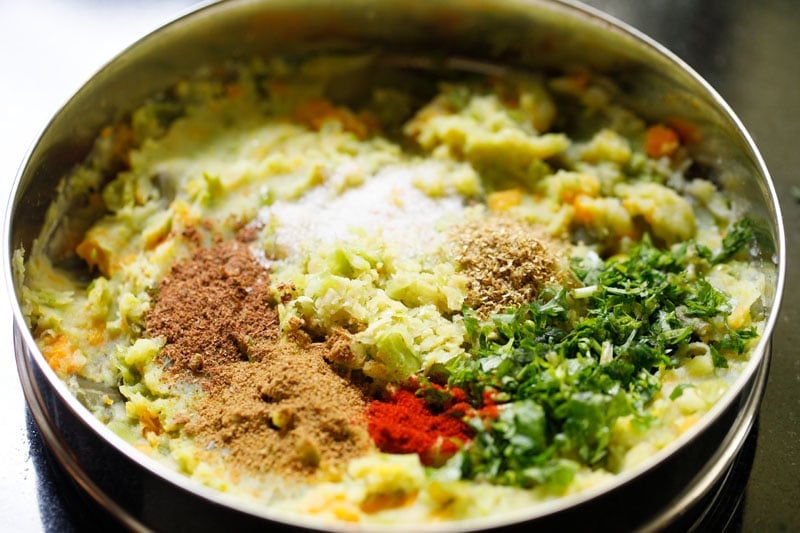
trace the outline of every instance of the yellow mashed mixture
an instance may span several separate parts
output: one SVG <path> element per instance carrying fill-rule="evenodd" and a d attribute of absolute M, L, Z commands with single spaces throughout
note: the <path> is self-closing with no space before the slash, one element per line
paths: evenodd
<path fill-rule="evenodd" d="M 29 252 L 19 251 L 16 263 L 27 321 L 47 362 L 96 416 L 134 446 L 204 484 L 286 513 L 318 516 L 322 520 L 380 523 L 455 520 L 530 508 L 531 504 L 585 490 L 645 461 L 692 426 L 722 396 L 741 370 L 763 324 L 759 309 L 767 280 L 746 247 L 719 259 L 738 216 L 716 184 L 696 173 L 681 128 L 650 124 L 615 102 L 615 89 L 606 78 L 583 72 L 548 77 L 523 73 L 503 81 L 472 73 L 447 73 L 438 84 L 425 77 L 414 90 L 381 81 L 354 102 L 332 96 L 332 75 L 364 68 L 364 58 L 315 58 L 301 62 L 274 61 L 226 68 L 225 73 L 186 80 L 102 132 L 87 160 L 66 176 L 62 194 L 85 194 L 86 213 L 64 215 L 56 201 L 41 237 Z M 326 363 L 375 401 L 411 380 L 443 387 L 468 371 L 492 373 L 500 360 L 485 358 L 478 370 L 459 361 L 480 357 L 474 324 L 487 324 L 557 287 L 576 310 L 597 298 L 604 282 L 574 273 L 576 261 L 590 270 L 630 256 L 642 240 L 666 256 L 684 254 L 715 296 L 714 313 L 683 308 L 663 312 L 661 333 L 682 336 L 647 367 L 644 382 L 656 384 L 644 404 L 613 418 L 603 436 L 561 454 L 558 465 L 571 464 L 569 481 L 558 485 L 506 465 L 501 477 L 483 471 L 477 441 L 459 444 L 472 450 L 435 465 L 425 464 L 416 453 L 385 453 L 369 440 L 342 464 L 328 464 L 311 444 L 304 463 L 317 469 L 300 482 L 287 483 L 284 474 L 230 463 L 224 442 L 204 440 L 188 429 L 205 394 L 202 365 L 189 362 L 194 379 L 175 379 L 162 351 L 168 339 L 148 335 L 148 321 L 162 281 L 198 249 L 234 239 L 245 230 L 251 254 L 267 272 L 282 336 L 315 343 L 345 342 Z M 608 340 L 589 343 L 563 368 L 555 351 L 543 356 L 562 380 L 577 361 L 602 367 L 630 361 L 637 338 L 627 344 Z M 492 380 L 493 399 L 475 409 L 494 408 L 500 415 L 463 415 L 476 435 L 507 413 L 516 400 Z M 542 251 L 525 255 L 518 249 L 537 245 Z M 504 336 L 493 330 L 482 346 Z M 277 432 L 285 423 L 273 413 Z"/>

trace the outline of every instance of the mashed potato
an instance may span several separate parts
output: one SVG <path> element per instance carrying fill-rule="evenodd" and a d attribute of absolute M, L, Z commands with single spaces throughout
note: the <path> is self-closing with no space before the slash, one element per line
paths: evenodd
<path fill-rule="evenodd" d="M 65 178 L 65 191 L 87 191 L 91 226 L 77 238 L 63 231 L 17 254 L 25 316 L 48 363 L 96 416 L 139 449 L 206 485 L 285 512 L 319 516 L 320 520 L 374 523 L 455 520 L 510 511 L 593 487 L 644 461 L 700 420 L 737 377 L 761 329 L 765 276 L 749 253 L 752 242 L 724 195 L 712 182 L 690 173 L 689 149 L 678 147 L 667 155 L 646 153 L 647 123 L 613 102 L 589 110 L 584 94 L 603 92 L 609 81 L 594 76 L 522 76 L 500 81 L 452 71 L 420 94 L 376 80 L 370 97 L 349 104 L 330 97 L 328 70 L 279 61 L 229 67 L 225 75 L 188 79 L 102 132 L 90 157 Z M 442 431 L 433 447 L 414 449 L 414 433 L 399 420 L 413 411 L 396 394 L 414 391 L 416 420 Z M 376 405 L 397 410 L 399 438 L 379 415 Z M 56 204 L 49 215 L 48 229 L 63 217 Z M 341 68 L 362 65 L 331 60 Z"/>

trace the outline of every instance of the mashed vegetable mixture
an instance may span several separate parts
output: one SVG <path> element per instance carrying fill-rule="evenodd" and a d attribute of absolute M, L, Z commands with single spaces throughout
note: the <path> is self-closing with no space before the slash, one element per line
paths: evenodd
<path fill-rule="evenodd" d="M 51 367 L 98 418 L 136 447 L 203 483 L 283 512 L 365 523 L 455 520 L 503 512 L 590 488 L 647 459 L 693 425 L 719 399 L 742 368 L 762 328 L 765 278 L 755 259 L 752 230 L 689 152 L 698 135 L 686 121 L 650 124 L 616 102 L 616 88 L 606 78 L 581 71 L 550 76 L 522 73 L 500 79 L 473 73 L 450 73 L 436 82 L 419 73 L 376 76 L 365 94 L 341 95 L 341 80 L 369 68 L 365 58 L 333 57 L 231 66 L 186 80 L 103 131 L 86 161 L 65 178 L 61 193 L 87 198 L 64 219 L 62 203 L 55 201 L 40 239 L 16 260 L 28 323 Z"/>

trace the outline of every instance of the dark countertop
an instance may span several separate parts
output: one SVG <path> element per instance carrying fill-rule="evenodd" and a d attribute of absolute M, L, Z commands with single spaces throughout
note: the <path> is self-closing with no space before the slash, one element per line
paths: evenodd
<path fill-rule="evenodd" d="M 800 187 L 800 89 L 800 61 L 795 47 L 800 36 L 800 11 L 795 0 L 586 0 L 588 4 L 612 14 L 659 41 L 696 69 L 729 103 L 754 138 L 772 174 L 781 201 L 788 242 L 787 282 L 781 313 L 774 334 L 772 364 L 758 422 L 722 494 L 727 503 L 711 513 L 721 514 L 708 529 L 751 532 L 800 530 L 800 362 L 794 348 L 800 344 L 800 304 L 792 297 L 798 290 L 800 262 L 800 233 L 795 229 L 800 219 L 800 201 L 793 196 L 793 187 Z M 27 0 L 23 2 L 0 1 L 0 69 L 3 73 L 0 89 L 0 163 L 2 198 L 7 198 L 13 177 L 27 148 L 50 115 L 102 64 L 131 42 L 195 2 L 188 0 Z M 64 483 L 52 469 L 37 430 L 26 410 L 13 359 L 10 310 L 0 305 L 4 361 L 0 365 L 0 429 L 0 452 L 4 458 L 0 480 L 0 531 L 70 531 L 79 529 L 75 510 L 82 505 L 69 497 Z"/>

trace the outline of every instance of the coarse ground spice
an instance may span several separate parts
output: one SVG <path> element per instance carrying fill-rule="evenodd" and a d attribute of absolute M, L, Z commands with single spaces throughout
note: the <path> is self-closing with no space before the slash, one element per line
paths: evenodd
<path fill-rule="evenodd" d="M 556 250 L 542 234 L 538 234 L 532 226 L 521 221 L 500 217 L 488 217 L 481 220 L 468 222 L 455 226 L 452 232 L 455 243 L 455 258 L 463 273 L 471 280 L 466 303 L 480 314 L 484 316 L 501 311 L 509 307 L 516 307 L 532 301 L 537 297 L 541 289 L 551 284 L 563 281 Z"/>
<path fill-rule="evenodd" d="M 366 429 L 366 399 L 362 391 L 334 371 L 325 360 L 327 346 L 299 338 L 281 339 L 278 318 L 269 293 L 269 273 L 252 255 L 246 243 L 234 240 L 198 250 L 189 261 L 176 265 L 162 282 L 147 320 L 147 335 L 167 340 L 160 357 L 171 380 L 199 382 L 203 391 L 184 429 L 206 449 L 219 450 L 233 467 L 297 478 L 335 471 L 350 459 L 366 452 L 371 445 Z"/>
<path fill-rule="evenodd" d="M 325 347 L 316 343 L 303 348 L 289 341 L 276 345 L 265 346 L 255 343 L 254 351 L 260 359 L 253 361 L 241 361 L 221 367 L 215 375 L 212 390 L 199 402 L 195 419 L 185 427 L 187 432 L 196 434 L 201 442 L 229 450 L 231 460 L 238 466 L 262 473 L 275 472 L 294 477 L 330 473 L 344 466 L 350 459 L 366 452 L 371 445 L 365 427 L 366 401 L 360 391 L 334 372 L 323 359 Z"/>
<path fill-rule="evenodd" d="M 452 402 L 439 412 L 434 412 L 423 399 L 408 389 L 399 389 L 387 400 L 375 400 L 370 403 L 368 411 L 368 428 L 370 435 L 380 450 L 389 453 L 417 453 L 422 463 L 428 466 L 439 466 L 468 442 L 472 436 L 472 431 L 462 419 L 471 408 L 462 401 Z M 465 400 L 463 393 L 455 399 Z"/>

